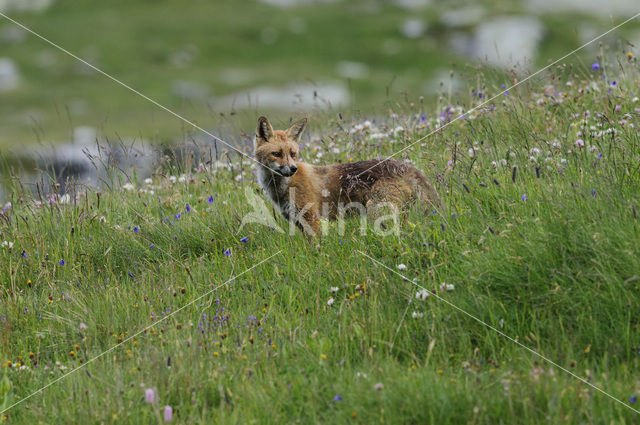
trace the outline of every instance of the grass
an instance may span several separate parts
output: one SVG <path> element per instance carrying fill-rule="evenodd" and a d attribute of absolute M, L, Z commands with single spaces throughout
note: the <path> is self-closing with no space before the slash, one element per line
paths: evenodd
<path fill-rule="evenodd" d="M 453 69 L 458 77 L 474 79 L 475 66 L 467 66 L 469 59 L 453 52 L 448 41 L 452 34 L 468 30 L 446 28 L 438 19 L 445 10 L 441 5 L 433 5 L 422 11 L 408 11 L 386 3 L 366 0 L 329 2 L 283 9 L 248 0 L 196 1 L 186 8 L 183 1 L 116 0 L 94 3 L 78 0 L 60 0 L 44 13 L 12 16 L 30 28 L 203 127 L 218 129 L 230 120 L 238 129 L 253 125 L 255 110 L 230 110 L 217 104 L 219 98 L 258 86 L 285 86 L 291 83 L 338 81 L 345 85 L 352 96 L 352 104 L 345 106 L 344 110 L 356 109 L 367 114 L 380 112 L 379 105 L 404 95 L 416 99 L 421 95 L 433 98 L 432 79 Z M 2 44 L 2 55 L 15 61 L 23 78 L 19 90 L 1 94 L 4 100 L 0 105 L 0 149 L 18 151 L 29 144 L 71 141 L 74 127 L 89 126 L 98 129 L 100 136 L 111 140 L 141 138 L 155 142 L 170 142 L 187 138 L 184 124 L 79 63 L 34 36 L 27 36 L 23 42 Z M 608 19 L 572 14 L 539 16 L 547 31 L 541 43 L 537 65 L 545 65 L 548 58 L 559 57 L 581 44 L 577 28 L 566 22 L 605 28 L 613 26 Z M 204 99 L 185 99 L 171 92 L 175 81 L 195 82 L 211 89 Z M 339 75 L 335 67 L 341 60 L 365 63 L 371 71 L 367 78 L 347 80 Z M 400 31 L 403 22 L 408 18 L 423 19 L 427 28 L 425 37 L 414 39 L 405 38 Z M 485 1 L 489 16 L 522 14 L 524 5 Z M 271 44 L 263 42 L 263 30 L 277 35 Z M 0 29 L 12 29 L 14 24 L 1 19 Z M 631 22 L 624 30 L 631 34 L 636 24 Z M 237 78 L 235 83 L 227 78 L 228 73 Z"/>
<path fill-rule="evenodd" d="M 238 232 L 241 217 L 250 211 L 243 190 L 259 190 L 249 168 L 217 166 L 160 169 L 150 183 L 137 182 L 131 191 L 115 176 L 101 192 L 80 187 L 72 198 L 35 199 L 17 185 L 11 195 L 12 205 L 0 218 L 0 240 L 14 243 L 0 248 L 1 402 L 6 407 L 123 341 L 122 345 L 5 413 L 6 423 L 161 423 L 164 406 L 172 406 L 174 422 L 183 423 L 599 423 L 635 423 L 640 382 L 636 374 L 640 361 L 640 228 L 639 221 L 640 104 L 635 93 L 640 75 L 636 61 L 624 58 L 603 65 L 598 71 L 563 64 L 536 83 L 517 88 L 406 151 L 402 156 L 416 163 L 436 185 L 446 207 L 433 216 L 411 211 L 397 236 L 360 235 L 357 220 L 348 220 L 344 236 L 330 231 L 318 247 L 299 232 L 291 237 L 252 223 Z M 414 143 L 440 123 L 440 109 L 406 104 L 386 120 L 371 123 L 375 128 L 327 118 L 322 140 L 306 138 L 303 154 L 307 162 L 326 163 L 386 155 Z M 416 299 L 418 288 L 359 254 L 358 249 L 397 270 L 435 292 L 444 284 L 454 284 L 453 291 L 436 292 L 442 297 L 621 400 L 620 404 L 433 297 Z M 461 111 L 484 100 L 469 96 L 452 105 Z M 198 298 L 254 265 L 252 269 L 206 296 Z M 486 85 L 485 96 L 501 93 L 500 86 Z M 146 389 L 154 390 L 155 403 L 145 403 Z"/>

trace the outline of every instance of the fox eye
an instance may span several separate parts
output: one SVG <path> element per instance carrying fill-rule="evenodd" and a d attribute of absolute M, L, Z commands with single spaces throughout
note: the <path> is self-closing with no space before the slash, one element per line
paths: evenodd
<path fill-rule="evenodd" d="M 291 152 L 291 157 L 294 158 L 295 158 L 297 154 L 295 153 L 297 152 Z"/>
<path fill-rule="evenodd" d="M 282 153 L 280 152 L 272 152 L 272 154 L 273 156 L 278 158 L 282 156 Z"/>

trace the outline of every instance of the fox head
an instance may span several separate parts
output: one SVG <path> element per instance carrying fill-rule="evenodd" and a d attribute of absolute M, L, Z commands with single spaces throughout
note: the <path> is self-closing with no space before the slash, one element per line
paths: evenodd
<path fill-rule="evenodd" d="M 287 130 L 274 130 L 266 117 L 262 116 L 258 118 L 255 141 L 255 155 L 257 160 L 262 164 L 274 172 L 286 177 L 294 175 L 298 169 L 296 162 L 298 158 L 299 144 L 299 139 L 307 124 L 307 118 L 303 118 L 295 123 Z"/>

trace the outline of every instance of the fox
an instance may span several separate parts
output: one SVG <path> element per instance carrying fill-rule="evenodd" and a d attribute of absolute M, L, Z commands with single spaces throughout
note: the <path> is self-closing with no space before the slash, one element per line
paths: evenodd
<path fill-rule="evenodd" d="M 254 155 L 258 165 L 257 175 L 259 183 L 265 193 L 285 219 L 293 221 L 300 230 L 312 237 L 320 234 L 320 224 L 322 219 L 336 220 L 340 215 L 340 207 L 346 205 L 363 205 L 368 215 L 383 203 L 389 203 L 402 210 L 413 202 L 419 202 L 428 212 L 443 206 L 436 190 L 421 171 L 406 162 L 390 159 L 371 159 L 362 161 L 321 166 L 314 165 L 301 161 L 299 157 L 299 141 L 308 121 L 306 117 L 299 120 L 285 130 L 274 130 L 267 117 L 259 116 L 254 141 Z"/>

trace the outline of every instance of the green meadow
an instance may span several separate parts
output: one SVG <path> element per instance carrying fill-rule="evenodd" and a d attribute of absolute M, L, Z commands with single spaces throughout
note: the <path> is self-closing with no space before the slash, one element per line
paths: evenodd
<path fill-rule="evenodd" d="M 403 102 L 381 107 L 371 121 L 328 114 L 313 117 L 318 136 L 304 136 L 301 154 L 308 163 L 328 163 L 389 155 L 407 147 L 399 157 L 414 162 L 435 184 L 445 208 L 429 215 L 411 208 L 402 220 L 397 233 L 381 237 L 369 226 L 363 236 L 357 219 L 347 220 L 343 234 L 335 222 L 319 241 L 297 233 L 289 235 L 258 224 L 240 224 L 252 210 L 245 191 L 262 197 L 250 164 L 176 162 L 158 170 L 148 181 L 128 181 L 114 172 L 101 190 L 79 187 L 67 196 L 37 196 L 14 182 L 0 218 L 0 399 L 5 423 L 212 423 L 425 423 L 451 424 L 544 423 L 630 424 L 638 422 L 640 340 L 640 104 L 637 95 L 640 71 L 633 56 L 585 58 L 586 66 L 569 61 L 508 92 L 479 70 L 468 95 L 437 103 Z M 140 76 L 143 87 L 159 79 Z M 459 115 L 475 105 L 481 107 L 456 120 Z M 287 223 L 276 215 L 278 226 L 288 229 Z"/>
<path fill-rule="evenodd" d="M 487 70 L 471 56 L 452 49 L 452 40 L 461 34 L 472 34 L 473 24 L 449 27 L 441 19 L 446 12 L 470 6 L 462 1 L 435 2 L 422 9 L 403 9 L 392 1 L 364 0 L 308 2 L 296 7 L 277 7 L 254 0 L 185 1 L 181 0 L 112 0 L 94 3 L 82 0 L 58 0 L 41 13 L 12 12 L 8 15 L 50 40 L 204 128 L 232 137 L 238 128 L 252 128 L 257 113 L 266 111 L 253 105 L 237 108 L 220 100 L 235 95 L 239 101 L 247 97 L 243 92 L 260 87 L 284 88 L 292 84 L 339 84 L 350 98 L 339 108 L 343 113 L 378 114 L 401 100 L 434 99 L 441 79 L 448 86 L 448 72 L 453 69 L 460 91 L 476 82 L 477 67 Z M 0 94 L 0 150 L 17 152 L 38 143 L 53 144 L 70 141 L 75 127 L 88 126 L 97 129 L 100 140 L 141 139 L 162 143 L 189 140 L 193 129 L 36 37 L 20 30 L 12 23 L 0 17 L 0 57 L 13 60 L 20 73 L 19 88 Z M 560 57 L 585 42 L 585 38 L 614 26 L 604 6 L 602 16 L 580 11 L 539 12 L 538 18 L 544 27 L 535 57 L 525 70 L 548 64 L 548 59 Z M 522 16 L 528 10 L 525 3 L 486 0 L 472 3 L 485 18 Z M 621 52 L 640 26 L 632 21 L 618 32 L 615 41 L 607 44 L 612 51 Z M 423 22 L 423 36 L 412 38 L 403 35 L 402 28 L 407 19 Z M 269 107 L 266 112 L 277 113 L 291 112 L 311 113 L 308 107 Z M 340 65 L 355 63 L 365 67 L 341 73 Z M 598 49 L 596 44 L 586 50 L 595 56 Z"/>

